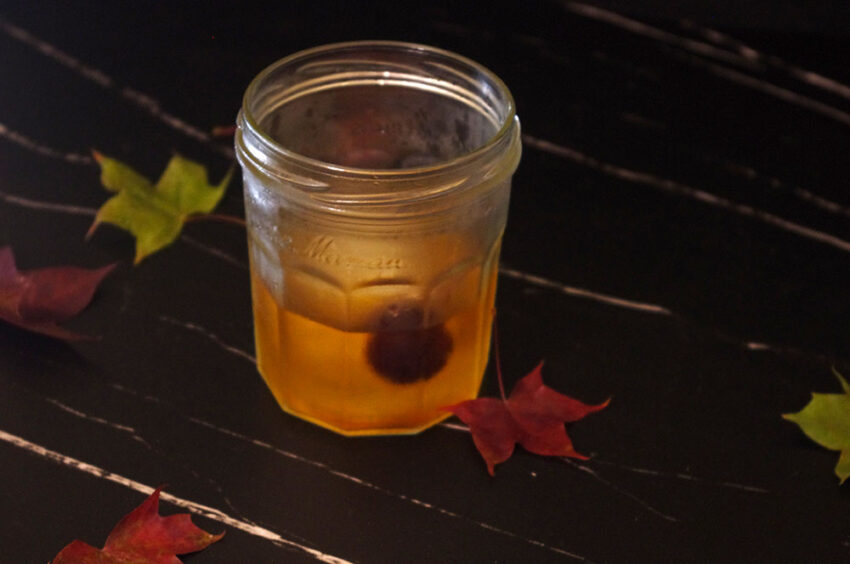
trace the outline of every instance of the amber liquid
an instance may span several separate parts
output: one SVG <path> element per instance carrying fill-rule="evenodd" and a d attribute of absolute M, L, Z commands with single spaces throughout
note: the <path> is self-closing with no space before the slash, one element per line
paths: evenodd
<path fill-rule="evenodd" d="M 458 293 L 474 297 L 433 327 L 424 327 L 419 335 L 438 335 L 435 339 L 424 338 L 426 351 L 438 355 L 435 373 L 401 381 L 391 373 L 380 374 L 382 363 L 375 359 L 376 350 L 384 354 L 399 342 L 404 343 L 406 338 L 403 334 L 397 339 L 376 327 L 374 331 L 346 331 L 324 324 L 288 310 L 279 304 L 256 271 L 252 268 L 252 286 L 256 348 L 259 371 L 282 408 L 293 415 L 346 435 L 406 434 L 418 432 L 450 416 L 440 408 L 475 397 L 478 393 L 489 352 L 497 271 L 498 244 L 486 261 L 461 278 L 457 284 L 470 284 L 470 288 L 458 288 Z M 387 308 L 387 303 L 357 304 L 358 308 Z M 376 339 L 382 339 L 383 347 L 376 347 Z M 439 350 L 428 351 L 428 346 Z"/>

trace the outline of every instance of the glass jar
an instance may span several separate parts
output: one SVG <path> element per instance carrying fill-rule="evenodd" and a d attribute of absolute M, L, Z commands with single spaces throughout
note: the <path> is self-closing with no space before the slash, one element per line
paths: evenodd
<path fill-rule="evenodd" d="M 243 172 L 258 369 L 283 410 L 345 435 L 416 433 L 449 416 L 440 408 L 477 396 L 488 358 L 500 243 L 507 216 L 511 177 L 520 160 L 520 130 L 511 95 L 500 79 L 477 63 L 447 51 L 409 43 L 375 41 L 334 44 L 296 53 L 268 67 L 248 85 L 234 141 Z"/>

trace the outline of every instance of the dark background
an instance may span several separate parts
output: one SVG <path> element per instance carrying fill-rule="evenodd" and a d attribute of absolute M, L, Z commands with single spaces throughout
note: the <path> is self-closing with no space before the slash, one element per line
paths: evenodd
<path fill-rule="evenodd" d="M 245 86 L 263 67 L 296 50 L 333 41 L 374 38 L 424 42 L 456 51 L 487 65 L 506 81 L 515 95 L 527 143 L 515 178 L 498 299 L 502 359 L 508 387 L 544 357 L 547 384 L 590 403 L 613 397 L 609 408 L 570 429 L 577 448 L 592 459 L 580 464 L 518 452 L 489 478 L 467 434 L 441 425 L 413 438 L 344 439 L 282 414 L 246 357 L 253 349 L 244 231 L 224 224 L 192 224 L 176 244 L 132 268 L 133 240 L 106 225 L 87 243 L 82 240 L 92 217 L 50 204 L 72 205 L 92 212 L 106 200 L 95 166 L 71 163 L 0 135 L 0 245 L 13 245 L 21 269 L 60 264 L 94 266 L 121 260 L 86 311 L 68 327 L 102 337 L 101 341 L 64 344 L 0 325 L 0 431 L 148 486 L 168 483 L 167 492 L 275 532 L 294 543 L 354 562 L 846 562 L 850 556 L 850 498 L 832 472 L 839 454 L 815 446 L 780 415 L 805 406 L 812 391 L 838 392 L 832 367 L 850 374 L 850 254 L 850 198 L 848 194 L 850 126 L 848 9 L 846 4 L 655 3 L 593 2 L 614 14 L 558 2 L 492 3 L 120 3 L 2 2 L 0 6 L 0 125 L 61 154 L 102 150 L 155 178 L 174 150 L 206 164 L 216 180 L 232 165 L 225 140 L 199 141 L 167 123 L 171 115 L 203 132 L 233 121 Z M 0 443 L 1 562 L 45 562 L 75 537 L 100 547 L 115 522 L 145 497 L 140 492 L 5 441 Z M 227 537 L 187 562 L 307 562 L 316 560 L 301 549 L 280 545 L 198 515 L 195 522 Z M 218 211 L 242 215 L 241 182 L 235 180 Z M 109 88 L 85 78 L 81 65 L 109 76 Z M 834 237 L 829 242 L 787 229 L 788 223 Z M 803 79 L 808 72 L 834 80 L 828 88 Z M 491 370 L 481 393 L 497 393 Z M 655 305 L 657 314 L 636 309 L 636 302 Z M 598 300 L 598 296 L 620 297 L 626 306 Z M 164 502 L 164 514 L 186 510 Z"/>

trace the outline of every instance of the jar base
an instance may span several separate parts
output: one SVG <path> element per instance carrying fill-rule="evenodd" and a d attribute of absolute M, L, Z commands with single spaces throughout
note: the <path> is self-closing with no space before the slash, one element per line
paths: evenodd
<path fill-rule="evenodd" d="M 393 436 L 416 435 L 438 424 L 452 416 L 452 413 L 447 412 L 427 421 L 420 425 L 412 427 L 389 427 L 367 428 L 343 428 L 332 424 L 312 416 L 297 411 L 278 401 L 278 403 L 283 411 L 290 415 L 343 436 L 350 437 L 389 436 Z"/>

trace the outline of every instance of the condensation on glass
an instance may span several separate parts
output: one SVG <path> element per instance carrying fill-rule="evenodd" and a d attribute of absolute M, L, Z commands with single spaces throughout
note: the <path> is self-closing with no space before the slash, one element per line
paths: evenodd
<path fill-rule="evenodd" d="M 511 179 L 521 153 L 519 126 L 510 92 L 494 74 L 472 61 L 445 51 L 420 45 L 392 42 L 354 42 L 315 48 L 287 57 L 264 70 L 248 87 L 238 121 L 235 146 L 243 171 L 258 369 L 283 410 L 346 435 L 415 433 L 447 417 L 443 407 L 477 396 L 488 358 L 500 243 L 506 221 Z"/>

